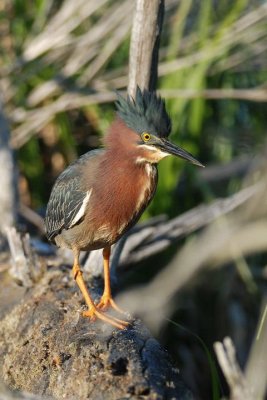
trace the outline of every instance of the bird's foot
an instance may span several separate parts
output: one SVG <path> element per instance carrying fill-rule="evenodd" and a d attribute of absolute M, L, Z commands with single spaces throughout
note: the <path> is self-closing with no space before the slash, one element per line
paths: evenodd
<path fill-rule="evenodd" d="M 112 308 L 116 311 L 122 314 L 126 314 L 127 313 L 118 306 L 110 295 L 105 295 L 104 293 L 100 300 L 100 302 L 96 305 L 97 309 L 101 310 L 107 310 L 108 308 Z"/>
<path fill-rule="evenodd" d="M 95 308 L 96 307 L 92 307 L 86 311 L 83 311 L 81 316 L 89 318 L 91 321 L 95 321 L 97 318 L 102 320 L 107 323 L 119 329 L 126 329 L 126 328 L 129 324 L 128 322 L 115 318 L 108 316 L 103 313 Z"/>
<path fill-rule="evenodd" d="M 103 311 L 107 310 L 108 308 L 112 308 L 116 311 L 123 314 L 126 314 L 126 312 L 121 309 L 114 301 L 112 297 L 104 294 L 103 295 L 100 300 L 100 301 L 96 306 L 97 309 Z M 130 326 L 130 322 L 125 321 L 114 317 L 112 317 L 113 319 L 119 323 L 120 323 L 127 327 L 129 324 Z"/>

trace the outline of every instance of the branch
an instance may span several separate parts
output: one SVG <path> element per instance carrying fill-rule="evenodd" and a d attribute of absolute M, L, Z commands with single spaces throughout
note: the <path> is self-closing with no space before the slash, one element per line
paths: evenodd
<path fill-rule="evenodd" d="M 260 182 L 255 185 L 241 191 L 234 196 L 221 201 L 222 206 L 216 200 L 211 208 L 202 208 L 207 212 L 201 213 L 199 218 L 196 213 L 183 215 L 179 225 L 175 225 L 173 230 L 169 225 L 170 233 L 176 232 L 176 239 L 190 230 L 194 231 L 209 222 L 215 221 L 197 234 L 182 247 L 166 268 L 160 271 L 148 285 L 121 294 L 120 301 L 124 307 L 138 313 L 145 321 L 151 323 L 155 330 L 160 329 L 162 322 L 162 318 L 170 314 L 175 307 L 174 296 L 179 290 L 193 280 L 200 271 L 211 266 L 216 267 L 223 266 L 228 262 L 257 252 L 266 251 L 267 247 L 267 231 L 266 218 L 267 204 L 266 179 L 262 178 Z M 147 247 L 135 249 L 137 254 L 143 252 L 146 257 L 148 252 L 156 254 L 156 242 L 157 232 L 151 233 L 155 235 L 151 245 L 146 239 Z M 166 239 L 172 240 L 172 235 L 165 231 L 160 245 L 165 245 Z M 228 210 L 229 214 L 226 218 L 217 218 Z M 153 314 L 153 321 L 149 318 Z M 264 170 L 262 176 L 266 177 Z M 136 260 L 133 254 L 134 261 Z"/>
<path fill-rule="evenodd" d="M 266 375 L 267 367 L 266 351 L 267 345 L 267 299 L 265 294 L 262 306 L 262 311 L 260 314 L 258 325 L 255 336 L 246 366 L 245 371 L 245 376 L 249 386 L 253 389 L 253 398 L 258 399 L 263 399 L 267 392 L 267 373 Z"/>
<path fill-rule="evenodd" d="M 236 359 L 235 350 L 232 340 L 228 337 L 223 340 L 223 343 L 217 342 L 214 345 L 215 352 L 219 363 L 229 386 L 231 394 L 231 400 L 240 400 L 263 399 L 265 398 L 267 386 L 267 376 L 266 372 L 267 368 L 267 361 L 265 352 L 267 344 L 267 302 L 265 298 L 263 302 L 262 312 L 260 316 L 257 330 L 252 345 L 244 373 L 241 370 Z"/>
<path fill-rule="evenodd" d="M 108 91 L 102 92 L 102 91 L 93 93 L 90 91 L 83 90 L 83 94 L 77 87 L 75 90 L 67 92 L 61 96 L 51 104 L 34 109 L 34 111 L 28 111 L 21 109 L 14 109 L 12 119 L 16 122 L 22 123 L 13 130 L 13 134 L 11 140 L 11 146 L 16 149 L 19 148 L 27 142 L 32 135 L 37 133 L 58 113 L 79 108 L 87 105 L 113 102 L 116 98 L 116 93 Z M 209 89 L 202 91 L 192 89 L 184 90 L 160 90 L 160 94 L 165 98 L 175 98 L 180 97 L 190 99 L 196 98 L 219 99 L 225 99 L 225 98 L 258 102 L 263 102 L 267 101 L 267 89 L 263 88 L 256 88 L 254 89 L 242 89 L 238 90 L 232 89 Z M 51 87 L 43 85 L 43 89 L 49 91 Z M 130 93 L 135 95 L 135 91 Z M 45 98 L 47 94 L 43 94 Z M 138 81 L 140 86 L 142 84 Z"/>
<path fill-rule="evenodd" d="M 141 224 L 131 231 L 128 237 L 120 258 L 120 265 L 124 267 L 128 265 L 134 264 L 149 257 L 156 255 L 183 237 L 208 225 L 220 217 L 234 210 L 243 204 L 255 195 L 259 190 L 259 185 L 257 184 L 241 190 L 228 198 L 214 200 L 211 204 L 199 206 L 169 221 L 152 221 L 143 227 Z"/>
<path fill-rule="evenodd" d="M 6 229 L 13 225 L 15 221 L 16 217 L 17 204 L 16 203 L 16 180 L 14 160 L 12 151 L 9 145 L 9 130 L 7 122 L 4 116 L 1 103 L 0 105 L 0 154 L 1 176 L 0 204 L 0 248 L 4 243 L 4 239 L 6 236 Z"/>
<path fill-rule="evenodd" d="M 20 235 L 13 226 L 7 229 L 7 238 L 9 245 L 11 256 L 11 267 L 9 271 L 10 274 L 14 279 L 25 287 L 33 287 L 35 280 L 39 278 L 43 271 L 43 265 L 41 261 L 34 252 L 30 243 L 30 237 L 28 233 L 25 235 Z"/>
<path fill-rule="evenodd" d="M 214 349 L 217 356 L 218 361 L 226 379 L 230 389 L 231 394 L 230 399 L 233 400 L 250 400 L 254 398 L 253 394 L 250 389 L 243 373 L 242 372 L 236 359 L 236 353 L 234 345 L 232 341 L 228 336 L 223 341 L 223 343 L 217 342 L 214 345 Z"/>
<path fill-rule="evenodd" d="M 263 102 L 267 101 L 267 88 L 263 87 L 262 88 L 246 89 L 210 89 L 204 90 L 184 89 L 178 90 L 180 89 L 161 90 L 161 93 L 164 98 L 181 98 L 188 99 L 201 98 L 218 100 L 223 99 L 234 99 L 251 101 L 258 102 Z"/>
<path fill-rule="evenodd" d="M 129 69 L 129 73 L 128 92 L 130 96 L 135 97 L 135 93 L 137 85 L 142 89 L 147 88 L 152 91 L 156 89 L 157 74 L 158 54 L 159 44 L 164 12 L 164 0 L 136 0 L 136 9 L 132 29 L 130 50 Z"/>

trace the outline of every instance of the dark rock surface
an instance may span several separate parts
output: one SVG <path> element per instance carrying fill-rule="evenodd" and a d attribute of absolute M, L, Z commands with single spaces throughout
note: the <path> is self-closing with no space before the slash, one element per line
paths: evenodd
<path fill-rule="evenodd" d="M 99 399 L 193 399 L 192 395 L 182 382 L 179 372 L 171 363 L 169 356 L 139 320 L 135 320 L 130 328 L 124 331 L 119 331 L 99 322 L 92 323 L 80 316 L 82 298 L 68 270 L 64 268 L 51 268 L 33 288 L 18 291 L 20 299 L 18 304 L 14 305 L 14 298 L 11 307 L 6 307 L 0 322 L 0 375 L 8 387 L 51 398 L 72 400 Z M 16 285 L 7 278 L 1 280 L 7 289 L 8 285 L 15 290 Z M 94 294 L 93 283 L 88 282 Z"/>

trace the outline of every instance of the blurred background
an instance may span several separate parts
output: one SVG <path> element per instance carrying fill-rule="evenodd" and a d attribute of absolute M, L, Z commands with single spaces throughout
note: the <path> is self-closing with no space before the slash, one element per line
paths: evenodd
<path fill-rule="evenodd" d="M 9 126 L 10 148 L 14 150 L 17 172 L 20 224 L 33 235 L 42 237 L 40 222 L 35 213 L 29 224 L 29 209 L 43 216 L 54 180 L 65 167 L 83 153 L 101 145 L 101 139 L 114 117 L 115 90 L 125 91 L 128 83 L 128 63 L 131 27 L 135 2 L 131 0 L 63 0 L 14 0 L 0 2 L 1 65 L 0 74 L 2 113 Z M 263 0 L 166 0 L 165 15 L 160 48 L 158 90 L 166 100 L 173 124 L 172 140 L 190 152 L 206 166 L 203 171 L 170 156 L 159 165 L 159 186 L 153 202 L 142 217 L 143 223 L 160 214 L 173 218 L 203 203 L 210 205 L 218 198 L 227 198 L 242 190 L 243 186 L 264 180 L 263 168 L 266 158 L 267 80 L 267 2 Z M 228 335 L 234 340 L 240 365 L 246 365 L 266 291 L 267 263 L 267 246 L 259 251 L 239 252 L 234 260 L 224 259 L 213 268 L 209 262 L 203 262 L 197 273 L 172 294 L 172 312 L 154 333 L 177 363 L 187 383 L 199 399 L 219 398 L 228 391 L 216 364 L 212 344 Z M 122 271 L 123 288 L 151 282 L 159 272 L 176 259 L 177 253 L 198 239 L 198 231 L 171 244 L 165 251 Z M 266 219 L 265 211 L 258 212 L 266 199 L 262 196 L 256 207 L 258 220 Z M 238 216 L 239 222 L 247 218 L 254 222 L 255 215 L 246 210 Z M 201 244 L 208 247 L 208 239 Z"/>

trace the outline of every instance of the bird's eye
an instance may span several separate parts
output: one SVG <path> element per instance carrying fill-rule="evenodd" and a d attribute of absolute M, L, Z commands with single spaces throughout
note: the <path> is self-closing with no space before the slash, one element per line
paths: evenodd
<path fill-rule="evenodd" d="M 151 136 L 149 133 L 145 132 L 142 134 L 142 138 L 144 142 L 148 142 L 150 140 Z"/>

